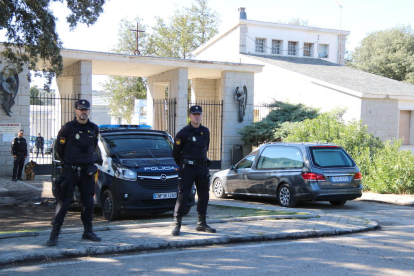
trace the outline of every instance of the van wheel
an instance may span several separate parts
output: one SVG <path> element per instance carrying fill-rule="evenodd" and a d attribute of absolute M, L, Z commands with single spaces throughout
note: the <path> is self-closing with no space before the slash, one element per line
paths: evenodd
<path fill-rule="evenodd" d="M 294 207 L 297 205 L 297 201 L 293 198 L 293 194 L 291 188 L 288 184 L 282 184 L 279 189 L 277 195 L 278 200 L 280 205 L 283 207 Z"/>
<path fill-rule="evenodd" d="M 329 201 L 331 205 L 336 206 L 340 206 L 344 205 L 347 201 L 348 200 L 338 200 L 334 201 Z"/>
<path fill-rule="evenodd" d="M 222 182 L 220 178 L 216 178 L 213 183 L 213 192 L 216 198 L 225 198 L 228 196 L 225 194 L 225 190 L 223 186 Z"/>
<path fill-rule="evenodd" d="M 114 202 L 114 198 L 110 190 L 108 189 L 103 192 L 101 203 L 102 203 L 102 212 L 105 219 L 109 221 L 116 220 L 120 218 L 120 212 L 116 210 L 116 207 Z"/>

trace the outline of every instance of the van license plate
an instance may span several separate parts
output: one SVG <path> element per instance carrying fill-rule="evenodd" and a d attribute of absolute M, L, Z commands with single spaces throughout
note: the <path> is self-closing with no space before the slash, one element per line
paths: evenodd
<path fill-rule="evenodd" d="M 170 193 L 154 193 L 153 195 L 153 199 L 162 199 L 177 198 L 177 192 L 172 192 Z"/>
<path fill-rule="evenodd" d="M 331 182 L 334 183 L 348 183 L 350 181 L 350 177 L 344 176 L 340 176 L 342 177 L 331 177 Z"/>

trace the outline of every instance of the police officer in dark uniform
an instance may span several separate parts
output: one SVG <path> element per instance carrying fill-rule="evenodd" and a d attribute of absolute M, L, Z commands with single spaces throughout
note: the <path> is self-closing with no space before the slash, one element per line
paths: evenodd
<path fill-rule="evenodd" d="M 42 134 L 38 133 L 38 137 L 36 137 L 35 144 L 35 145 L 37 149 L 37 153 L 36 157 L 38 157 L 39 153 L 40 150 L 41 153 L 43 158 L 44 156 L 44 138 L 40 135 Z"/>
<path fill-rule="evenodd" d="M 215 229 L 210 227 L 206 222 L 207 207 L 209 199 L 209 181 L 210 177 L 209 172 L 210 161 L 207 157 L 207 152 L 209 148 L 210 138 L 210 134 L 209 129 L 201 125 L 202 114 L 202 110 L 201 106 L 195 105 L 190 107 L 190 123 L 179 131 L 176 136 L 173 149 L 173 156 L 176 163 L 179 167 L 178 196 L 174 211 L 175 228 L 172 231 L 172 235 L 176 236 L 180 234 L 181 223 L 193 184 L 195 181 L 198 197 L 197 209 L 198 213 L 198 222 L 195 230 L 212 233 L 216 233 Z"/>
<path fill-rule="evenodd" d="M 24 130 L 19 130 L 18 135 L 19 136 L 15 137 L 12 143 L 11 148 L 11 152 L 13 156 L 14 160 L 13 167 L 13 172 L 12 181 L 23 180 L 22 177 L 22 173 L 24 165 L 25 160 L 28 156 L 27 143 L 25 138 L 23 138 L 24 132 Z"/>
<path fill-rule="evenodd" d="M 65 124 L 59 131 L 56 142 L 56 151 L 63 161 L 62 172 L 62 180 L 57 188 L 59 190 L 57 207 L 51 223 L 53 227 L 50 237 L 47 243 L 48 246 L 57 246 L 59 233 L 66 214 L 70 206 L 76 185 L 80 190 L 82 208 L 81 217 L 84 227 L 84 231 L 82 238 L 97 242 L 102 240 L 94 233 L 92 224 L 94 204 L 95 185 L 94 176 L 97 170 L 94 164 L 94 154 L 98 140 L 99 129 L 97 125 L 89 121 L 88 117 L 90 113 L 90 103 L 86 100 L 78 100 L 75 104 L 75 108 L 76 118 L 72 121 Z"/>

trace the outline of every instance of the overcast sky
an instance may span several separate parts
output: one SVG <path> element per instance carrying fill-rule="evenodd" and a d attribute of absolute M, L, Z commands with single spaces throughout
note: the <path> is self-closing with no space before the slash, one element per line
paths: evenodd
<path fill-rule="evenodd" d="M 236 23 L 239 17 L 238 8 L 245 7 L 248 19 L 268 22 L 287 21 L 293 18 L 300 18 L 304 20 L 308 20 L 310 24 L 323 28 L 340 29 L 350 31 L 346 50 L 352 51 L 368 33 L 393 27 L 399 25 L 414 25 L 414 0 L 408 0 L 281 0 L 209 0 L 209 5 L 213 10 L 218 12 L 222 21 L 220 31 L 228 29 Z M 153 26 L 155 22 L 155 16 L 166 18 L 172 15 L 176 7 L 180 8 L 184 6 L 189 7 L 193 1 L 189 0 L 110 0 L 104 6 L 104 11 L 95 25 L 88 27 L 80 24 L 74 31 L 70 32 L 65 19 L 67 12 L 65 5 L 59 2 L 53 4 L 52 8 L 59 19 L 58 25 L 58 32 L 63 43 L 63 47 L 67 49 L 76 49 L 107 52 L 116 44 L 119 23 L 121 19 L 126 18 L 130 20 L 134 19 L 137 15 L 141 17 L 146 25 Z M 99 78 L 95 78 L 93 89 L 99 89 L 97 83 Z M 342 6 L 342 10 L 337 3 L 338 1 Z M 0 40 L 4 41 L 1 36 Z"/>

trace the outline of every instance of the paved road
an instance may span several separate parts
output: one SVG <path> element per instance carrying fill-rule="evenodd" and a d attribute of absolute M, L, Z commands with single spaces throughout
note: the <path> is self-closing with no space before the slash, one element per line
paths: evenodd
<path fill-rule="evenodd" d="M 332 206 L 328 203 L 307 203 L 300 205 L 297 211 L 310 211 L 320 213 L 361 217 L 377 221 L 383 226 L 380 230 L 341 236 L 311 239 L 294 240 L 199 247 L 149 252 L 142 252 L 137 254 L 115 255 L 100 257 L 80 258 L 76 260 L 10 267 L 0 271 L 0 275 L 25 275 L 29 272 L 33 275 L 60 275 L 88 274 L 92 271 L 97 272 L 101 275 L 125 274 L 138 275 L 169 275 L 186 274 L 219 275 L 226 273 L 245 275 L 318 275 L 414 275 L 414 220 L 413 207 L 364 201 L 352 201 L 341 207 Z M 233 205 L 252 201 L 259 205 L 272 206 L 273 200 L 245 199 L 239 198 L 226 200 Z"/>

